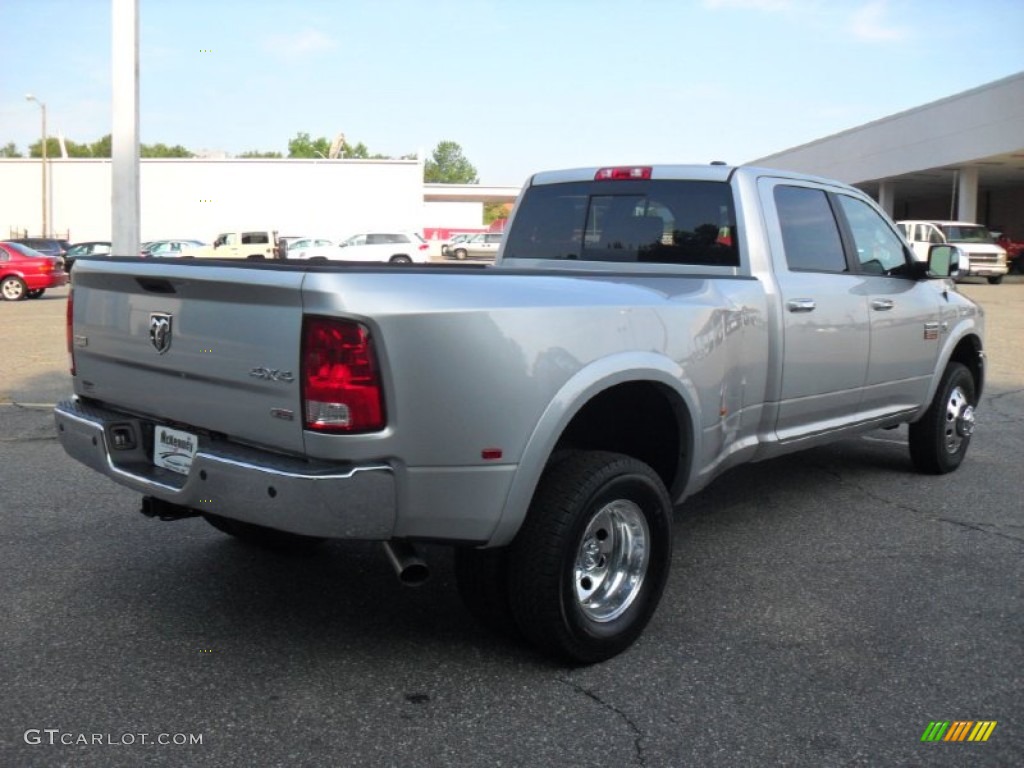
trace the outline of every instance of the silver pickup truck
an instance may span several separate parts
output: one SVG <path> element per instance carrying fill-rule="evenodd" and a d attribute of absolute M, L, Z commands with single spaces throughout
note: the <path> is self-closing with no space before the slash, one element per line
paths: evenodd
<path fill-rule="evenodd" d="M 714 165 L 595 168 L 536 174 L 521 191 L 495 265 L 399 266 L 270 262 L 94 260 L 77 266 L 67 315 L 74 395 L 55 409 L 59 439 L 72 457 L 143 495 L 143 512 L 166 520 L 197 516 L 241 539 L 270 546 L 303 545 L 325 538 L 380 540 L 402 578 L 413 583 L 427 574 L 416 542 L 453 544 L 458 589 L 476 618 L 578 664 L 604 660 L 627 648 L 644 629 L 661 597 L 671 562 L 673 507 L 733 466 L 908 422 L 910 458 L 923 473 L 946 473 L 959 467 L 969 445 L 984 377 L 983 312 L 953 286 L 957 249 L 939 244 L 921 264 L 891 221 L 861 191 L 826 180 L 763 169 Z"/>

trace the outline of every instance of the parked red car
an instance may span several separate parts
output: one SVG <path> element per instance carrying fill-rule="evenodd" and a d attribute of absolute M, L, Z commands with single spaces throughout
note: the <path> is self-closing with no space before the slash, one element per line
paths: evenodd
<path fill-rule="evenodd" d="M 61 258 L 47 255 L 15 242 L 0 242 L 0 297 L 5 300 L 14 301 L 26 298 L 40 298 L 46 289 L 66 285 L 68 278 L 67 274 L 63 271 Z"/>
<path fill-rule="evenodd" d="M 1024 273 L 1024 241 L 1013 240 L 1004 233 L 992 233 L 996 238 L 996 242 L 1006 250 L 1007 254 L 1007 260 L 1010 266 L 1010 272 Z"/>

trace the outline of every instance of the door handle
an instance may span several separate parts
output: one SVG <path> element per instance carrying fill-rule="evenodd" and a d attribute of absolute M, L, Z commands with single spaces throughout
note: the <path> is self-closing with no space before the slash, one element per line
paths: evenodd
<path fill-rule="evenodd" d="M 894 301 L 887 299 L 872 299 L 871 305 L 874 310 L 881 311 L 891 310 L 894 306 Z"/>
<path fill-rule="evenodd" d="M 814 311 L 816 307 L 816 302 L 812 299 L 792 299 L 787 301 L 787 308 L 790 312 L 797 313 L 804 313 Z"/>

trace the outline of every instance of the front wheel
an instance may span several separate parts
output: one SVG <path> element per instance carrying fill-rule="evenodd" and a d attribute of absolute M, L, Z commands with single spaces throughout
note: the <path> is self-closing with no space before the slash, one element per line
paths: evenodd
<path fill-rule="evenodd" d="M 964 459 L 975 425 L 974 407 L 976 403 L 975 382 L 969 370 L 961 363 L 951 362 L 944 371 L 932 403 L 921 419 L 909 425 L 909 444 L 912 460 L 917 471 L 928 474 L 944 474 L 956 470 Z"/>
<path fill-rule="evenodd" d="M 5 301 L 16 301 L 25 298 L 27 291 L 25 283 L 19 278 L 15 276 L 7 276 L 0 284 L 0 293 Z"/>
<path fill-rule="evenodd" d="M 610 658 L 625 650 L 639 637 L 656 609 L 667 579 L 671 560 L 671 504 L 663 482 L 648 465 L 622 454 L 578 451 L 549 466 L 541 480 L 527 516 L 509 551 L 508 579 L 511 610 L 520 631 L 536 646 L 577 663 L 590 664 Z"/>

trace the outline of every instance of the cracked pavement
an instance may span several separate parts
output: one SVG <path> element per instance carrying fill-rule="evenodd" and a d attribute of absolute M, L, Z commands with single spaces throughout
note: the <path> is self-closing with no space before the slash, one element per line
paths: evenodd
<path fill-rule="evenodd" d="M 304 555 L 259 552 L 237 543 L 196 519 L 161 523 L 137 515 L 138 497 L 66 458 L 54 438 L 48 404 L 67 394 L 63 290 L 34 302 L 0 303 L 5 350 L 0 389 L 0 764 L 23 766 L 514 766 L 814 766 L 948 765 L 1005 766 L 1024 764 L 1024 506 L 1020 489 L 1024 392 L 1024 278 L 1012 278 L 1002 285 L 966 284 L 962 289 L 987 307 L 989 374 L 974 441 L 963 468 L 949 476 L 927 477 L 913 474 L 901 429 L 731 471 L 676 512 L 673 570 L 659 611 L 635 648 L 602 665 L 568 669 L 476 626 L 458 601 L 447 549 L 426 547 L 434 578 L 417 591 L 401 587 L 375 544 L 336 541 Z M 201 746 L 26 744 L 28 729 L 55 729 L 70 735 L 203 734 Z M 920 743 L 921 734 L 932 720 L 994 720 L 999 723 L 985 744 Z"/>

